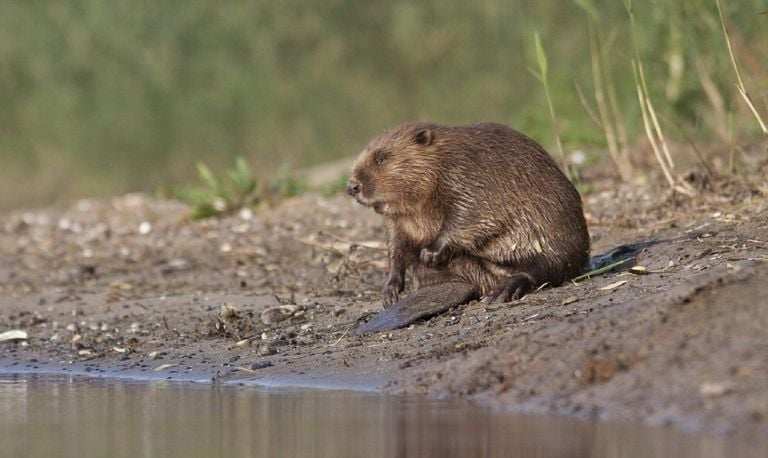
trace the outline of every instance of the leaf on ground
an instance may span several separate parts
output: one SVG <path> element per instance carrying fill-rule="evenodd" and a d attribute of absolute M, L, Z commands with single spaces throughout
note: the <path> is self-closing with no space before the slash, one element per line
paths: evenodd
<path fill-rule="evenodd" d="M 627 280 L 621 280 L 603 287 L 599 288 L 599 290 L 611 290 L 619 287 L 627 283 Z"/>
<path fill-rule="evenodd" d="M 1 333 L 0 334 L 0 343 L 9 341 L 24 340 L 28 339 L 28 334 L 26 331 L 15 329 L 17 330 L 11 330 Z"/>

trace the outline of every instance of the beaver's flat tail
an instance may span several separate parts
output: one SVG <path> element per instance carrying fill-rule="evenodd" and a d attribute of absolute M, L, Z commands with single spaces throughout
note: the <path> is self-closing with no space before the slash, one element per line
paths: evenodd
<path fill-rule="evenodd" d="M 443 312 L 453 307 L 467 303 L 480 297 L 478 291 L 468 283 L 452 281 L 438 285 L 426 286 L 413 292 L 400 301 L 374 315 L 369 321 L 361 325 L 354 330 L 354 334 L 360 334 L 392 330 L 404 327 L 420 319 L 425 319 Z"/>
<path fill-rule="evenodd" d="M 668 242 L 671 240 L 666 239 L 652 240 L 630 244 L 621 245 L 612 249 L 604 254 L 592 256 L 586 269 L 590 271 L 604 268 L 612 264 L 622 263 L 616 269 L 623 269 L 633 266 L 632 262 L 642 250 L 656 244 Z"/>

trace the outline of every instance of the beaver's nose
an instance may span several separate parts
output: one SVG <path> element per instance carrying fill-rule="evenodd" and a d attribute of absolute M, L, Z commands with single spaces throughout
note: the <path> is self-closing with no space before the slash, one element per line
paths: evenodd
<path fill-rule="evenodd" d="M 360 193 L 362 185 L 357 181 L 352 179 L 350 179 L 348 183 L 346 188 L 347 192 L 350 196 L 354 196 L 359 193 Z"/>

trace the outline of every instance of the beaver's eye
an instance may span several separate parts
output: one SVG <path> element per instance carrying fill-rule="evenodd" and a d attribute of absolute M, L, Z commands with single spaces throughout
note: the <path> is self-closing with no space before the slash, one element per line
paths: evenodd
<path fill-rule="evenodd" d="M 374 152 L 374 162 L 378 165 L 382 165 L 386 162 L 387 156 L 386 152 L 382 150 L 378 150 Z"/>

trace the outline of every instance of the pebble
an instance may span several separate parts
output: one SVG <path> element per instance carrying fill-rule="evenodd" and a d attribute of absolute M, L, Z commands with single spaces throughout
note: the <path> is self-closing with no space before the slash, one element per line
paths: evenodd
<path fill-rule="evenodd" d="M 299 308 L 295 305 L 280 305 L 282 306 L 271 307 L 266 309 L 261 313 L 260 317 L 261 321 L 265 324 L 271 324 L 279 322 L 284 320 L 290 317 L 295 314 Z"/>

